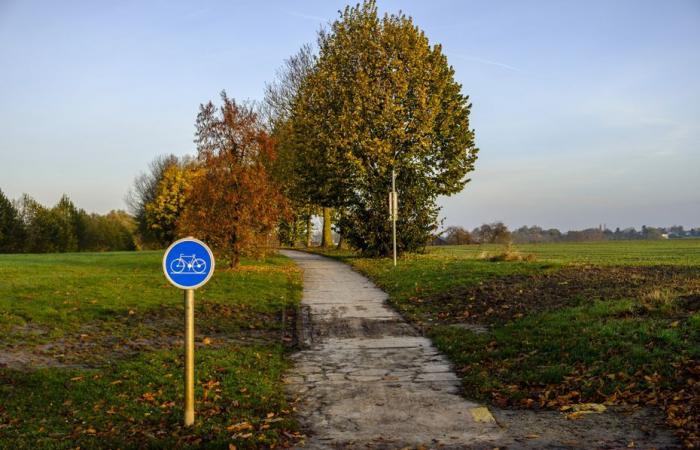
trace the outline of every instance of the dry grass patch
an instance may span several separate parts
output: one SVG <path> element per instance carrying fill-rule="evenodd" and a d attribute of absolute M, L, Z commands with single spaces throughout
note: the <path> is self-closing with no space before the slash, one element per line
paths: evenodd
<path fill-rule="evenodd" d="M 537 260 L 536 256 L 532 254 L 523 254 L 514 248 L 512 244 L 508 244 L 503 252 L 497 253 L 482 251 L 477 257 L 477 259 L 490 261 L 493 262 L 533 262 Z"/>

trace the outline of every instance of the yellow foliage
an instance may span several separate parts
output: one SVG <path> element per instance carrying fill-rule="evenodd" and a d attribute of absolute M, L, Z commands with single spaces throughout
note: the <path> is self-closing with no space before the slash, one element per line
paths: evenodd
<path fill-rule="evenodd" d="M 153 201 L 145 206 L 147 225 L 165 242 L 169 242 L 175 239 L 176 233 L 177 221 L 184 208 L 187 201 L 188 192 L 194 177 L 198 175 L 198 170 L 190 166 L 182 167 L 176 164 L 172 164 L 163 172 L 163 176 L 158 186 L 157 194 Z"/>

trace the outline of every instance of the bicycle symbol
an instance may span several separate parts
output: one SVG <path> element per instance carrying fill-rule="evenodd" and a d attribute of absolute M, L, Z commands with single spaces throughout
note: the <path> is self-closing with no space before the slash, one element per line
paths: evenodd
<path fill-rule="evenodd" d="M 203 274 L 206 270 L 206 262 L 202 259 L 196 257 L 196 254 L 186 256 L 181 253 L 179 257 L 171 261 L 170 266 L 170 274 Z"/>

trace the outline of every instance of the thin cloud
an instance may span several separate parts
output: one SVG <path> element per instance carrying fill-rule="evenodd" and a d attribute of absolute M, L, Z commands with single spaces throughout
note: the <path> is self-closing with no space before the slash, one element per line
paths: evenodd
<path fill-rule="evenodd" d="M 491 60 L 481 58 L 472 56 L 459 55 L 455 55 L 457 58 L 465 60 L 478 62 L 483 64 L 496 66 L 508 70 L 516 72 L 522 72 L 522 70 L 516 67 L 503 63 Z"/>
<path fill-rule="evenodd" d="M 294 11 L 287 11 L 287 14 L 296 17 L 308 20 L 316 21 L 324 23 L 328 21 L 328 19 L 318 16 L 302 13 Z"/>

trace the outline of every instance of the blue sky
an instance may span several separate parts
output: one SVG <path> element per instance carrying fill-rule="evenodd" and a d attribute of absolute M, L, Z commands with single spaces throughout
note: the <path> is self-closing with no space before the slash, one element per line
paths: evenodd
<path fill-rule="evenodd" d="M 570 229 L 606 224 L 610 227 L 681 224 L 700 227 L 700 2 L 696 1 L 378 1 L 381 11 L 403 11 L 412 16 L 433 43 L 440 43 L 473 105 L 471 118 L 481 153 L 472 181 L 461 194 L 441 200 L 446 223 L 470 227 L 500 219 L 512 227 L 535 224 Z M 199 103 L 216 97 L 223 88 L 236 99 L 261 99 L 265 83 L 273 79 L 277 67 L 303 44 L 314 41 L 317 28 L 336 17 L 344 2 L 320 1 L 175 2 L 171 1 L 71 2 L 0 1 L 0 189 L 13 198 L 25 192 L 50 205 L 65 192 L 83 209 L 99 212 L 125 207 L 123 199 L 134 177 L 160 153 L 193 154 L 193 125 Z"/>

